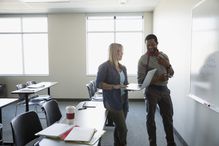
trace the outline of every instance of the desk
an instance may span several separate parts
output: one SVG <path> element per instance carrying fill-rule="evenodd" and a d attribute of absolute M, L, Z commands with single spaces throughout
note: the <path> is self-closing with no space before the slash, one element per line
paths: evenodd
<path fill-rule="evenodd" d="M 41 82 L 37 84 L 34 84 L 39 87 L 37 88 L 28 88 L 28 87 L 21 89 L 10 92 L 13 94 L 24 94 L 25 96 L 26 111 L 29 111 L 29 106 L 28 104 L 29 100 L 28 98 L 30 94 L 33 94 L 43 90 L 48 89 L 48 95 L 50 95 L 50 87 L 51 87 L 57 84 L 59 82 Z"/>
<path fill-rule="evenodd" d="M 15 98 L 0 98 L 0 119 L 0 123 L 2 123 L 2 110 L 1 109 L 4 107 L 17 101 L 17 99 Z"/>
<path fill-rule="evenodd" d="M 102 102 L 94 101 L 86 101 L 86 105 L 93 106 L 95 106 L 95 108 L 88 108 L 81 110 L 77 110 L 81 108 L 82 108 L 85 102 L 81 102 L 76 106 L 75 119 L 74 124 L 78 125 L 82 127 L 90 127 L 95 128 L 101 130 L 104 128 L 105 123 L 107 115 L 107 112 L 105 108 L 104 107 Z M 66 142 L 59 140 L 51 139 L 47 138 L 43 138 L 39 143 L 39 145 L 37 146 L 87 146 L 89 145 L 82 144 L 78 144 L 70 142 Z M 98 144 L 98 142 L 97 142 L 92 146 L 97 146 Z"/>
<path fill-rule="evenodd" d="M 0 98 L 0 123 L 2 123 L 2 108 L 17 101 L 17 99 L 15 98 Z M 2 130 L 2 135 L 0 135 L 0 141 L 3 137 L 3 132 Z"/>

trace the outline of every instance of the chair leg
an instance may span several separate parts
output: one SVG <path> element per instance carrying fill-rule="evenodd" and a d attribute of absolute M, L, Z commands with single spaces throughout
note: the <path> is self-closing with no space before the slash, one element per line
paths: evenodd
<path fill-rule="evenodd" d="M 18 105 L 16 104 L 15 116 L 17 116 L 17 111 Z"/>
<path fill-rule="evenodd" d="M 36 112 L 38 115 L 40 119 L 45 119 L 47 117 L 45 117 L 45 113 L 43 112 L 42 107 L 41 105 L 35 105 L 35 107 L 34 107 Z M 44 116 L 42 117 L 41 118 L 39 114 L 41 114 L 42 113 Z M 38 111 L 38 107 L 40 107 L 40 111 Z"/>

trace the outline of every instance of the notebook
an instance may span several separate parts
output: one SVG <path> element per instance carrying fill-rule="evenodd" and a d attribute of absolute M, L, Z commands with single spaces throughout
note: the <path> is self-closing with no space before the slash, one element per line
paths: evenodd
<path fill-rule="evenodd" d="M 143 82 L 143 84 L 131 83 L 127 85 L 126 90 L 137 91 L 139 91 L 143 89 L 148 87 L 149 86 L 152 79 L 157 69 L 153 69 L 149 71 L 148 72 Z"/>
<path fill-rule="evenodd" d="M 81 127 L 74 125 L 70 125 L 59 123 L 55 123 L 50 126 L 35 134 L 36 135 L 40 135 L 52 138 L 57 138 L 66 141 L 83 142 L 87 142 L 87 143 L 91 141 L 93 137 L 97 130 L 95 128 L 91 128 Z M 98 135 L 95 137 L 99 136 L 100 139 L 101 135 Z M 101 134 L 103 134 L 102 132 Z"/>
<path fill-rule="evenodd" d="M 59 123 L 55 123 L 50 126 L 35 134 L 36 135 L 42 135 L 47 137 L 56 138 L 61 138 L 59 137 L 67 131 L 73 128 L 74 125 L 70 125 Z"/>
<path fill-rule="evenodd" d="M 34 88 L 32 89 L 37 88 L 42 88 L 46 85 L 39 83 L 37 84 L 33 84 L 26 87 L 29 88 Z"/>
<path fill-rule="evenodd" d="M 74 127 L 68 134 L 65 138 L 64 141 L 68 141 L 81 142 L 90 142 L 96 131 L 96 129 L 92 128 L 76 127 Z"/>

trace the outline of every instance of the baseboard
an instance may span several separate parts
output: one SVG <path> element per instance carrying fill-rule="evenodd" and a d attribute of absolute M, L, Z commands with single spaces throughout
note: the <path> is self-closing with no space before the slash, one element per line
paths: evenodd
<path fill-rule="evenodd" d="M 188 146 L 188 145 L 181 135 L 180 135 L 176 129 L 174 127 L 174 132 L 177 137 L 182 144 L 184 146 Z"/>
<path fill-rule="evenodd" d="M 176 127 L 173 127 L 174 131 L 174 133 L 182 144 L 184 146 L 188 146 L 188 145 L 181 135 L 179 133 L 175 128 Z M 157 104 L 157 108 L 160 113 L 160 111 L 159 106 Z M 162 118 L 161 117 L 161 119 L 162 119 Z"/>

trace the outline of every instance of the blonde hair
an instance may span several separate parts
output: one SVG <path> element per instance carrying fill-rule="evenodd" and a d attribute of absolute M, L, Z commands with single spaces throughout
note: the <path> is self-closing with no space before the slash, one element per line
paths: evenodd
<path fill-rule="evenodd" d="M 117 58 L 117 54 L 119 49 L 123 49 L 123 46 L 121 44 L 117 43 L 112 43 L 111 45 L 110 43 L 109 50 L 109 61 L 115 65 L 116 65 L 116 62 L 118 62 Z"/>

